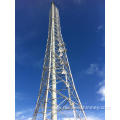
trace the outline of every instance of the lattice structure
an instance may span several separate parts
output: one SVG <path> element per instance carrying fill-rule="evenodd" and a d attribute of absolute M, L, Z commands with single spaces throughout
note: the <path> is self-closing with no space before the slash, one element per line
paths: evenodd
<path fill-rule="evenodd" d="M 69 64 L 66 52 L 64 41 L 63 41 L 61 32 L 59 16 L 59 12 L 57 8 L 53 2 L 52 2 L 50 11 L 49 20 L 49 25 L 48 38 L 47 43 L 45 56 L 44 61 L 42 77 L 40 87 L 39 93 L 36 105 L 33 116 L 33 120 L 64 120 L 64 118 L 73 118 L 73 120 L 86 120 L 86 116 L 81 103 L 75 87 L 74 83 Z"/>

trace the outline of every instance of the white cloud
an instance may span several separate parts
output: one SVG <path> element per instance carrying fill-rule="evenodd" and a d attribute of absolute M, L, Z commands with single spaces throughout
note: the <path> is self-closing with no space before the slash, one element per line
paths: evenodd
<path fill-rule="evenodd" d="M 105 80 L 104 80 L 98 83 L 100 84 L 97 85 L 101 86 L 104 86 L 105 82 Z"/>
<path fill-rule="evenodd" d="M 22 112 L 16 112 L 16 117 L 18 117 L 24 113 Z"/>
<path fill-rule="evenodd" d="M 63 120 L 74 120 L 74 118 L 63 118 Z"/>
<path fill-rule="evenodd" d="M 93 74 L 98 71 L 98 65 L 96 64 L 90 64 L 89 68 L 86 70 L 86 73 L 89 74 Z"/>
<path fill-rule="evenodd" d="M 104 79 L 105 75 L 105 66 L 103 66 L 105 65 L 101 66 L 97 64 L 90 64 L 88 68 L 85 70 L 81 72 L 81 73 L 89 75 L 96 75 L 102 79 L 103 79 Z M 100 96 L 100 99 L 98 100 L 103 101 L 105 101 L 105 79 L 104 81 L 102 80 L 98 83 L 99 90 L 97 90 L 97 94 L 101 95 Z"/>
<path fill-rule="evenodd" d="M 103 120 L 101 118 L 94 116 L 87 116 L 87 120 Z M 74 120 L 74 118 L 63 118 L 63 120 Z M 83 119 L 82 118 L 82 120 L 83 120 Z"/>
<path fill-rule="evenodd" d="M 101 119 L 95 116 L 89 116 L 88 115 L 87 120 L 101 120 Z"/>
<path fill-rule="evenodd" d="M 30 117 L 25 120 L 32 120 L 32 117 Z"/>
<path fill-rule="evenodd" d="M 103 86 L 105 85 L 101 86 L 99 90 L 96 92 L 101 95 L 100 101 L 105 101 L 105 86 Z"/>
<path fill-rule="evenodd" d="M 99 85 L 99 91 L 98 89 L 97 94 L 99 94 L 101 96 L 99 100 L 101 101 L 105 101 L 105 80 L 104 80 L 100 82 L 99 81 L 98 87 Z"/>
<path fill-rule="evenodd" d="M 15 113 L 15 120 L 32 120 L 31 114 L 32 115 L 33 114 L 33 110 L 31 109 L 26 109 L 28 110 L 19 111 Z"/>
<path fill-rule="evenodd" d="M 74 118 L 64 118 L 61 120 L 74 120 Z M 78 118 L 77 120 L 79 120 Z"/>
<path fill-rule="evenodd" d="M 84 72 L 89 75 L 91 75 L 95 74 L 101 77 L 104 77 L 105 71 L 105 67 L 103 67 L 105 66 L 101 67 L 97 64 L 90 64 L 90 65 Z"/>

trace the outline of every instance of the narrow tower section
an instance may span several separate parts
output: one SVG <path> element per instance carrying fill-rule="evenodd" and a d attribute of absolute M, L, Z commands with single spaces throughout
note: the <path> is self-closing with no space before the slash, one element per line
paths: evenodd
<path fill-rule="evenodd" d="M 68 59 L 64 42 L 62 38 L 60 23 L 59 13 L 58 9 L 54 3 L 52 2 L 50 11 L 49 16 L 49 23 L 48 38 L 47 42 L 45 55 L 43 69 L 39 92 L 37 101 L 32 120 L 63 120 L 66 118 L 71 118 L 74 120 L 87 120 L 86 117 L 85 113 L 80 100 L 77 92 L 75 87 L 72 75 L 69 64 Z"/>

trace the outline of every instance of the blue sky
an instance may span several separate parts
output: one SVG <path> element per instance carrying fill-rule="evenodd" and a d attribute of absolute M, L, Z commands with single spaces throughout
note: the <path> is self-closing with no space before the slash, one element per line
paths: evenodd
<path fill-rule="evenodd" d="M 55 0 L 56 5 L 59 9 L 60 14 L 61 26 L 63 39 L 66 45 L 68 58 L 76 87 L 80 98 L 83 105 L 90 106 L 104 106 L 104 97 L 105 89 L 104 91 L 105 69 L 105 5 L 104 0 L 60 0 Z M 15 30 L 16 28 L 15 39 L 16 39 L 15 43 L 16 49 L 15 47 L 16 54 L 15 52 L 16 57 L 15 62 L 16 68 L 15 72 L 16 109 L 16 120 L 31 120 L 31 119 L 37 98 L 38 93 L 40 84 L 42 69 L 43 62 L 48 33 L 48 24 L 50 4 L 51 0 L 16 0 L 15 17 L 16 22 Z M 104 110 L 86 110 L 86 113 L 89 119 L 90 120 L 104 120 Z"/>

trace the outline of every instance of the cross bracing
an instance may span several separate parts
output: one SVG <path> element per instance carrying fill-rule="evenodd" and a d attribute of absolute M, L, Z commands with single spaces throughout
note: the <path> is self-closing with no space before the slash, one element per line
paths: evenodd
<path fill-rule="evenodd" d="M 49 16 L 49 26 L 47 43 L 46 48 L 45 56 L 44 60 L 42 76 L 41 80 L 39 93 L 34 112 L 33 116 L 33 120 L 62 120 L 62 118 L 67 117 L 67 118 L 71 117 L 75 120 L 87 120 L 86 117 L 85 113 L 78 95 L 75 87 L 72 75 L 69 64 L 68 59 L 66 52 L 65 44 L 62 38 L 61 30 L 60 25 L 59 13 L 58 9 L 53 2 L 52 3 Z"/>

